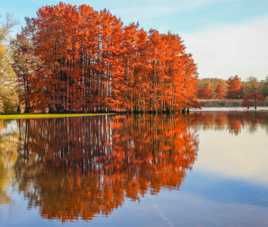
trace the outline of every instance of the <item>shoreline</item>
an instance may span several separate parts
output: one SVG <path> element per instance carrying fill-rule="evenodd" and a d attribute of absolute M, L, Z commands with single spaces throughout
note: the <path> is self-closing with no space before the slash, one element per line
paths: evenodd
<path fill-rule="evenodd" d="M 203 107 L 200 109 L 191 109 L 191 112 L 195 112 L 193 113 L 200 112 L 246 112 L 244 113 L 251 112 L 249 113 L 256 112 L 268 112 L 268 106 L 258 106 L 256 110 L 254 107 L 249 108 L 249 109 L 245 107 L 218 107 L 214 106 L 216 107 Z"/>
<path fill-rule="evenodd" d="M 198 101 L 201 107 L 204 108 L 229 108 L 233 107 L 240 108 L 245 108 L 247 107 L 243 106 L 243 99 L 199 99 Z M 266 101 L 258 102 L 258 105 L 257 103 L 258 108 L 265 107 L 267 107 L 268 109 L 268 100 L 264 100 Z M 253 107 L 252 105 L 251 108 Z"/>
<path fill-rule="evenodd" d="M 76 114 L 3 114 L 1 115 L 0 113 L 0 120 L 7 120 L 24 119 L 41 119 L 58 118 L 66 118 L 83 117 L 89 117 L 100 116 L 109 115 L 113 115 L 113 113 L 88 113 L 84 114 L 82 113 L 78 113 Z"/>
<path fill-rule="evenodd" d="M 66 118 L 85 117 L 106 116 L 104 115 L 128 114 L 126 113 L 118 113 L 113 112 L 109 113 L 82 113 L 68 114 L 70 113 L 63 114 L 59 114 L 55 113 L 51 114 L 47 113 L 41 114 L 36 113 L 30 114 L 0 114 L 0 120 L 6 120 L 27 119 L 41 119 Z M 249 109 L 245 107 L 219 107 L 215 106 L 213 107 L 203 107 L 199 109 L 194 108 L 190 109 L 190 113 L 207 112 L 246 112 L 244 113 L 251 112 L 249 113 L 256 112 L 268 112 L 268 106 L 264 107 L 260 106 L 255 110 L 254 106 Z M 157 113 L 163 115 L 174 114 L 176 113 Z M 157 114 L 155 113 L 142 113 L 145 114 Z M 141 113 L 136 113 L 134 115 L 138 115 Z M 129 115 L 133 115 L 134 114 L 132 113 Z M 185 115 L 185 114 L 180 113 L 180 114 Z"/>

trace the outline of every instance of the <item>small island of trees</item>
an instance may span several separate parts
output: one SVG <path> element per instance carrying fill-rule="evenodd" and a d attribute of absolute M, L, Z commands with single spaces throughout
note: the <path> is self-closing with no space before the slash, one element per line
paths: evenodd
<path fill-rule="evenodd" d="M 140 27 L 138 23 L 133 23 L 126 25 L 117 17 L 105 9 L 97 11 L 88 5 L 75 5 L 60 3 L 56 5 L 46 6 L 39 9 L 35 17 L 25 19 L 25 24 L 15 37 L 10 37 L 9 33 L 14 25 L 13 21 L 9 16 L 0 26 L 0 113 L 75 113 L 118 112 L 138 113 L 143 112 L 160 113 L 178 112 L 187 110 L 192 107 L 209 106 L 224 106 L 233 105 L 249 107 L 268 104 L 268 79 L 259 82 L 255 77 L 251 77 L 246 81 L 242 81 L 238 75 L 225 80 L 215 78 L 205 79 L 198 79 L 197 67 L 192 57 L 188 52 L 180 36 L 172 33 L 161 33 L 154 29 L 147 31 Z"/>
<path fill-rule="evenodd" d="M 64 113 L 77 112 L 81 113 L 96 112 L 165 112 L 180 111 L 196 105 L 197 83 L 197 68 L 191 55 L 187 51 L 180 36 L 170 33 L 164 34 L 152 29 L 147 32 L 135 23 L 124 25 L 120 19 L 106 10 L 97 11 L 87 5 L 76 6 L 71 4 L 59 3 L 60 4 L 40 8 L 35 18 L 27 18 L 25 25 L 20 33 L 11 42 L 9 48 L 9 70 L 15 75 L 13 79 L 15 93 L 18 98 L 16 111 L 14 104 L 10 105 L 14 111 L 29 113 Z M 2 112 L 8 109 L 8 102 L 2 101 Z M 1 79 L 3 74 L 7 74 L 6 70 L 0 75 Z"/>

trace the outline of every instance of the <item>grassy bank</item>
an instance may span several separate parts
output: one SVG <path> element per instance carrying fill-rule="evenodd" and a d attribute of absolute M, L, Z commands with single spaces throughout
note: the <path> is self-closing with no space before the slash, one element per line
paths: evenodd
<path fill-rule="evenodd" d="M 207 99 L 209 100 L 204 99 L 200 99 L 199 102 L 202 107 L 243 107 L 242 102 L 243 104 L 243 100 L 241 99 Z M 264 107 L 268 107 L 268 100 L 266 100 L 262 102 L 257 106 Z"/>
<path fill-rule="evenodd" d="M 63 118 L 78 117 L 82 117 L 95 116 L 108 115 L 106 114 L 101 114 L 95 113 L 97 114 L 18 114 L 4 115 L 0 115 L 0 120 L 3 119 L 3 120 L 8 119 L 33 119 L 56 118 Z"/>

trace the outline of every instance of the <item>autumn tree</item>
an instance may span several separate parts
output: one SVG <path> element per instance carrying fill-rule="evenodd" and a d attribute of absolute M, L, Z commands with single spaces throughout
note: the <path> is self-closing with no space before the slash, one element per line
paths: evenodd
<path fill-rule="evenodd" d="M 8 44 L 9 44 L 9 35 L 11 30 L 14 25 L 14 23 L 13 19 L 9 16 L 7 16 L 5 20 L 1 25 L 0 23 L 0 113 L 2 112 L 9 113 L 13 113 L 17 111 L 18 100 L 17 95 L 16 76 L 12 68 L 12 64 L 11 51 Z"/>
<path fill-rule="evenodd" d="M 261 89 L 261 85 L 257 79 L 258 78 L 252 77 L 250 77 L 245 83 L 244 93 L 243 102 L 243 106 L 245 106 L 249 108 L 250 106 L 254 106 L 255 109 L 257 109 L 257 106 L 261 104 L 262 100 L 263 102 L 265 98 L 262 94 Z"/>
<path fill-rule="evenodd" d="M 215 90 L 215 96 L 217 99 L 221 99 L 225 98 L 226 93 L 224 84 L 222 83 L 218 83 L 218 84 Z"/>
<path fill-rule="evenodd" d="M 247 81 L 245 82 L 244 83 L 244 94 L 245 96 L 250 94 L 253 93 L 260 92 L 260 84 L 256 77 L 249 77 Z"/>
<path fill-rule="evenodd" d="M 198 93 L 198 97 L 205 99 L 211 99 L 213 97 L 213 93 L 212 88 L 210 83 L 207 83 L 204 87 L 200 88 L 199 89 Z"/>
<path fill-rule="evenodd" d="M 26 22 L 27 26 L 23 28 L 20 34 L 17 35 L 16 39 L 12 40 L 11 44 L 13 63 L 13 70 L 15 71 L 17 78 L 18 90 L 17 88 L 19 99 L 21 112 L 27 113 L 31 112 L 35 109 L 41 108 L 40 102 L 44 101 L 45 97 L 41 96 L 41 86 L 43 86 L 41 78 L 38 78 L 41 68 L 41 60 L 34 53 L 34 45 L 31 39 L 34 32 L 34 27 L 33 22 L 30 18 L 26 18 Z M 37 87 L 40 87 L 38 91 Z"/>
<path fill-rule="evenodd" d="M 256 92 L 252 92 L 250 93 L 249 93 L 243 97 L 243 101 L 242 105 L 248 108 L 250 108 L 252 105 L 255 109 L 256 110 L 259 105 L 263 102 L 265 98 L 261 93 Z"/>
<path fill-rule="evenodd" d="M 233 99 L 237 99 L 242 98 L 243 92 L 243 83 L 241 81 L 240 77 L 236 75 L 236 76 L 229 78 L 227 82 L 228 86 L 227 95 L 227 97 Z"/>

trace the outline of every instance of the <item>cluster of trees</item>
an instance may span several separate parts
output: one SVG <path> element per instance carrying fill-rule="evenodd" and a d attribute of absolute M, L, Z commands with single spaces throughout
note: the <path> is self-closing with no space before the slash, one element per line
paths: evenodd
<path fill-rule="evenodd" d="M 110 117 L 102 116 L 91 118 L 53 119 L 18 121 L 21 141 L 21 146 L 18 151 L 19 155 L 15 168 L 18 187 L 28 201 L 30 206 L 39 206 L 40 213 L 44 218 L 65 221 L 80 219 L 89 220 L 100 214 L 109 215 L 116 208 L 122 205 L 126 198 L 137 201 L 148 193 L 155 194 L 159 193 L 162 188 L 174 189 L 180 186 L 188 170 L 192 167 L 197 155 L 198 142 L 196 134 L 190 129 L 186 119 L 181 116 L 163 117 L 152 115 L 140 115 L 135 117 L 123 116 Z"/>
<path fill-rule="evenodd" d="M 227 80 L 217 79 L 200 79 L 198 83 L 198 98 L 203 99 L 244 99 L 256 96 L 257 97 L 262 98 L 268 97 L 268 76 L 265 80 L 259 81 L 254 77 L 250 77 L 247 81 L 242 81 L 240 77 L 236 75 L 236 76 L 231 77 Z"/>
<path fill-rule="evenodd" d="M 198 85 L 198 99 L 213 99 L 219 100 L 223 99 L 238 100 L 242 100 L 237 104 L 245 106 L 249 108 L 251 106 L 255 106 L 256 109 L 258 105 L 268 105 L 264 102 L 268 95 L 268 76 L 265 80 L 259 81 L 254 77 L 250 77 L 247 81 L 242 81 L 239 76 L 234 76 L 226 80 L 218 79 L 212 78 L 214 79 L 205 79 L 199 80 Z"/>
<path fill-rule="evenodd" d="M 35 18 L 26 19 L 26 25 L 22 31 L 12 43 L 14 62 L 14 69 L 18 77 L 20 96 L 20 101 L 26 112 L 65 112 L 126 111 L 130 112 L 141 111 L 173 111 L 191 107 L 196 104 L 196 95 L 197 77 L 196 66 L 190 54 L 186 52 L 183 42 L 179 36 L 171 33 L 163 34 L 153 29 L 147 32 L 134 23 L 126 26 L 115 16 L 106 10 L 96 11 L 88 5 L 75 6 L 63 3 L 57 5 L 44 7 L 39 9 Z"/>

